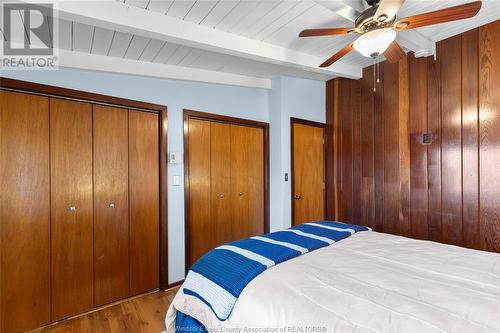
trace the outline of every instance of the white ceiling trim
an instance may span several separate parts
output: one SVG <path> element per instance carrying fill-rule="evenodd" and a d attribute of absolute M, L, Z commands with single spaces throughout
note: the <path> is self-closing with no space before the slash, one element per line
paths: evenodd
<path fill-rule="evenodd" d="M 266 89 L 272 89 L 272 79 L 260 78 L 229 73 L 219 72 L 195 68 L 191 68 L 133 60 L 129 59 L 111 57 L 59 49 L 57 52 L 59 68 L 63 68 L 122 74 L 163 79 L 169 79 L 227 85 Z M 0 69 L 7 71 L 11 69 L 3 67 L 1 61 L 0 64 Z M 17 43 L 13 43 L 13 47 L 22 47 Z"/>
<path fill-rule="evenodd" d="M 311 72 L 326 74 L 335 77 L 339 76 L 358 79 L 362 76 L 362 69 L 356 66 L 341 63 L 337 63 L 327 69 L 321 69 L 317 67 L 325 59 L 264 42 L 218 30 L 121 3 L 113 0 L 95 1 L 90 0 L 82 1 L 54 0 L 58 12 L 59 18 L 124 32 L 174 43 L 249 59 L 292 67 Z M 36 2 L 43 4 L 45 0 L 21 0 L 27 2 Z"/>
<path fill-rule="evenodd" d="M 253 77 L 194 68 L 190 68 L 165 64 L 161 64 L 109 57 L 69 51 L 59 50 L 60 67 L 83 70 L 90 70 L 104 72 L 125 74 L 165 79 L 171 79 L 209 83 L 257 88 L 267 89 L 271 89 L 271 79 Z"/>

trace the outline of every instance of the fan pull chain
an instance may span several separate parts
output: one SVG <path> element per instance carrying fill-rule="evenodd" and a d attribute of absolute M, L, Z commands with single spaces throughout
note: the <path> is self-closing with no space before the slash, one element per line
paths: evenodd
<path fill-rule="evenodd" d="M 373 92 L 376 92 L 376 62 L 374 59 L 373 70 Z"/>
<path fill-rule="evenodd" d="M 380 83 L 380 62 L 377 62 L 377 67 L 376 65 L 377 69 L 377 83 Z"/>
<path fill-rule="evenodd" d="M 373 92 L 376 92 L 377 90 L 377 84 L 380 83 L 380 64 L 381 63 L 377 62 L 378 57 L 376 58 L 374 58 L 373 71 Z"/>

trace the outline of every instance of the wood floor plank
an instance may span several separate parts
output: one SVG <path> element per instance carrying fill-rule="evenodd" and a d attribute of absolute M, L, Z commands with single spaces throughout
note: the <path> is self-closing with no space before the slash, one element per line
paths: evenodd
<path fill-rule="evenodd" d="M 89 313 L 78 317 L 72 318 L 31 332 L 33 333 L 93 333 L 97 332 L 116 333 L 125 333 L 129 332 L 138 333 L 158 333 L 165 330 L 164 320 L 168 308 L 179 288 L 175 287 L 164 292 L 160 291 L 155 292 L 104 308 L 98 311 Z"/>

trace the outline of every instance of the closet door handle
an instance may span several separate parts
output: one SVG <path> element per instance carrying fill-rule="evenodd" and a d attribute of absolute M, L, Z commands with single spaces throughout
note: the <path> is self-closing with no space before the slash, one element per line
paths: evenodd
<path fill-rule="evenodd" d="M 70 206 L 68 210 L 71 212 L 75 212 L 76 210 L 76 206 Z"/>
<path fill-rule="evenodd" d="M 219 196 L 219 198 L 224 198 L 224 194 L 222 193 L 220 193 Z"/>
<path fill-rule="evenodd" d="M 239 196 L 243 196 L 244 193 L 243 192 L 239 192 L 238 196 L 239 194 Z"/>
<path fill-rule="evenodd" d="M 109 206 L 109 208 L 116 208 L 116 205 L 114 203 L 110 203 Z"/>

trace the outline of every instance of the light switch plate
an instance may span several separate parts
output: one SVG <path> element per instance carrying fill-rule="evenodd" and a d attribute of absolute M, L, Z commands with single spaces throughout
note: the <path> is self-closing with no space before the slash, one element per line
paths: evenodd
<path fill-rule="evenodd" d="M 169 152 L 168 155 L 168 163 L 173 164 L 178 164 L 182 163 L 182 154 L 179 152 Z"/>
<path fill-rule="evenodd" d="M 174 175 L 173 178 L 173 186 L 180 186 L 180 176 L 178 175 Z"/>

